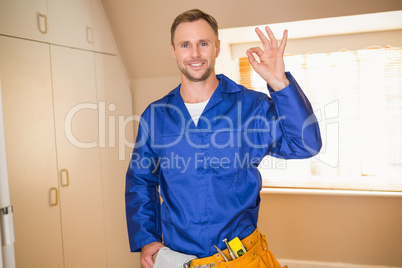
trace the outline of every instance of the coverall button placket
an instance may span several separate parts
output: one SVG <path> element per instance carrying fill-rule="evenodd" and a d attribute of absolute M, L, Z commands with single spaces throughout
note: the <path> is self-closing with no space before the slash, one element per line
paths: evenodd
<path fill-rule="evenodd" d="M 208 213 L 206 204 L 208 200 L 207 201 L 206 197 L 208 193 L 207 188 L 206 178 L 205 174 L 206 174 L 205 164 L 203 161 L 206 152 L 206 148 L 204 148 L 204 141 L 202 137 L 202 132 L 197 130 L 196 136 L 195 134 L 196 139 L 195 143 L 200 146 L 196 149 L 195 162 L 197 166 L 197 181 L 198 189 L 195 190 L 198 191 L 198 198 L 199 196 L 198 205 L 200 218 L 200 222 L 202 227 L 202 232 L 205 233 L 206 229 L 204 229 L 208 227 Z M 208 235 L 204 236 L 200 236 L 202 237 L 198 238 L 202 240 L 198 242 L 205 247 L 208 243 Z M 199 121 L 200 125 L 197 126 L 202 128 L 202 123 L 203 122 Z"/>

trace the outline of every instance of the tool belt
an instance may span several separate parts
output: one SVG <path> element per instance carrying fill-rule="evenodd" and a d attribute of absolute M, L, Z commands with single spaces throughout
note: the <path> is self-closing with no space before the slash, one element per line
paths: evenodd
<path fill-rule="evenodd" d="M 208 267 L 222 268 L 278 268 L 282 267 L 273 255 L 269 249 L 267 243 L 266 236 L 259 232 L 257 227 L 256 230 L 250 235 L 241 241 L 243 245 L 247 251 L 244 255 L 234 260 L 229 261 L 225 261 L 221 254 L 217 253 L 211 256 L 192 260 L 188 266 L 190 268 L 210 268 Z M 228 249 L 221 251 L 227 256 L 229 256 Z"/>

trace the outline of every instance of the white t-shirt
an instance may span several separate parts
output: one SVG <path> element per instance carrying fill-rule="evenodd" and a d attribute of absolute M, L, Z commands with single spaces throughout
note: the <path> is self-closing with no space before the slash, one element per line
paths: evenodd
<path fill-rule="evenodd" d="M 202 113 L 209 101 L 209 98 L 208 100 L 198 103 L 185 103 L 185 104 L 194 123 L 197 127 L 198 121 Z"/>

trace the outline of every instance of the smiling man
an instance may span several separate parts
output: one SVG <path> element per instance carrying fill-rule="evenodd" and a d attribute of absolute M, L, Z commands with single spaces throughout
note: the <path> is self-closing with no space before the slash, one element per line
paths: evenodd
<path fill-rule="evenodd" d="M 220 51 L 217 22 L 213 17 L 195 8 L 177 16 L 171 27 L 171 50 L 181 74 L 181 84 L 161 99 L 149 105 L 142 115 L 132 160 L 127 172 L 126 191 L 126 208 L 128 229 L 131 251 L 142 252 L 141 263 L 146 268 L 154 267 L 153 256 L 158 253 L 155 266 L 167 268 L 180 267 L 281 267 L 268 248 L 265 236 L 259 232 L 257 227 L 262 179 L 257 167 L 264 156 L 269 155 L 286 159 L 308 158 L 318 153 L 321 147 L 320 131 L 310 103 L 290 73 L 286 73 L 283 58 L 287 37 L 287 30 L 279 44 L 269 28 L 265 28 L 267 36 L 257 27 L 256 32 L 263 44 L 263 48 L 250 48 L 246 53 L 253 68 L 267 83 L 267 94 L 256 92 L 237 84 L 225 76 L 215 74 L 215 61 Z M 227 249 L 226 241 L 240 241 L 242 253 L 237 257 Z"/>
<path fill-rule="evenodd" d="M 216 56 L 218 58 L 220 47 L 220 42 L 218 39 L 217 34 L 212 31 L 210 26 L 206 20 L 199 20 L 192 23 L 188 22 L 177 25 L 175 30 L 176 34 L 171 42 L 172 53 L 176 59 L 178 68 L 185 77 L 192 82 L 201 82 L 210 78 L 214 70 Z M 205 37 L 202 39 L 198 39 L 201 37 Z"/>

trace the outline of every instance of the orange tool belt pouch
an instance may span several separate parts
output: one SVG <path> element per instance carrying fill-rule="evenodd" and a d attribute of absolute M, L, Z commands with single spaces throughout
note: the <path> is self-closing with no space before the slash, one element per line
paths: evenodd
<path fill-rule="evenodd" d="M 280 268 L 282 267 L 273 255 L 269 249 L 265 235 L 261 234 L 257 228 L 253 233 L 241 241 L 247 252 L 243 255 L 237 259 L 226 262 L 222 256 L 218 253 L 208 257 L 197 259 L 192 260 L 189 266 L 191 268 L 205 268 L 209 267 L 224 268 Z M 229 256 L 228 250 L 226 249 L 221 251 L 227 256 Z"/>

